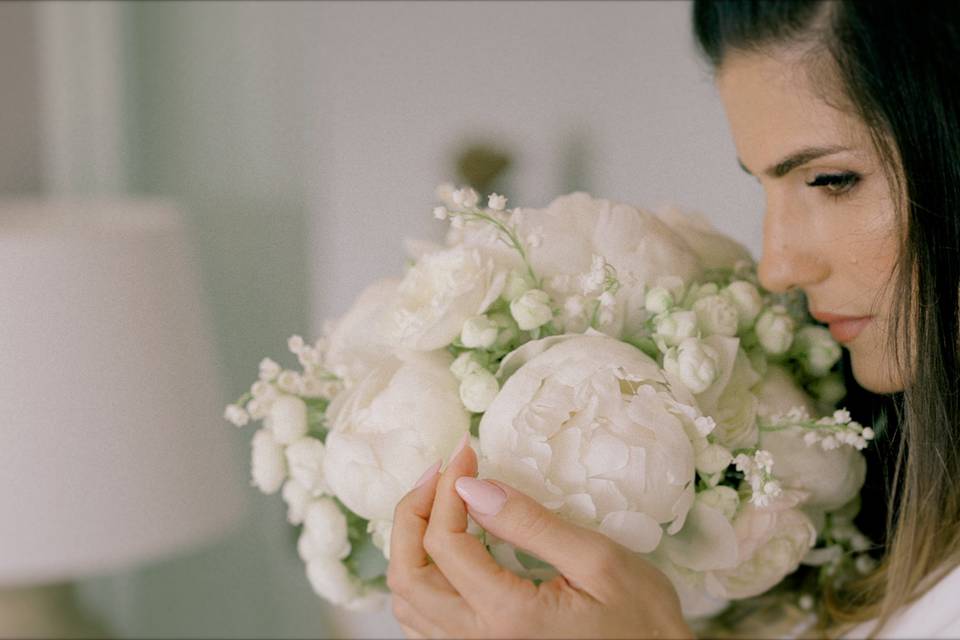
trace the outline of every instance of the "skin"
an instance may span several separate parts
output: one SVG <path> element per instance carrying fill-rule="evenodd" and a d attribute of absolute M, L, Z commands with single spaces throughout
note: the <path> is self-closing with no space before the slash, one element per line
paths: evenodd
<path fill-rule="evenodd" d="M 476 454 L 467 446 L 454 456 L 443 473 L 435 475 L 403 497 L 395 512 L 388 577 L 395 615 L 410 638 L 654 637 L 669 638 L 693 637 L 682 618 L 676 593 L 662 572 L 605 536 L 563 521 L 518 490 L 493 480 L 508 496 L 503 508 L 493 516 L 476 512 L 456 493 L 456 478 L 477 475 Z M 786 51 L 777 54 L 731 53 L 716 78 L 742 167 L 758 179 L 765 192 L 764 245 L 758 272 L 762 285 L 773 292 L 802 288 L 813 312 L 872 318 L 858 336 L 843 346 L 850 350 L 855 378 L 867 389 L 881 393 L 902 389 L 885 348 L 891 305 L 886 285 L 891 281 L 901 232 L 887 181 L 864 124 L 823 97 L 797 54 Z M 468 513 L 482 528 L 555 566 L 562 575 L 537 586 L 496 565 L 481 543 L 466 531 Z M 769 175 L 766 170 L 806 147 L 844 146 L 846 150 L 805 162 L 780 176 Z M 858 178 L 846 186 L 810 186 L 819 176 L 852 173 Z"/>
<path fill-rule="evenodd" d="M 836 107 L 837 100 L 825 100 L 797 52 L 782 51 L 777 54 L 729 53 L 716 78 L 741 165 L 761 183 L 765 196 L 763 248 L 758 277 L 765 288 L 778 293 L 797 287 L 805 292 L 811 312 L 873 318 L 855 339 L 843 345 L 850 353 L 854 376 L 862 387 L 877 393 L 891 393 L 904 388 L 886 346 L 891 308 L 890 287 L 902 232 L 888 181 L 864 123 L 846 109 Z M 819 157 L 775 178 L 765 171 L 804 147 L 844 147 L 848 150 Z M 850 186 L 810 186 L 819 176 L 852 173 L 860 178 Z"/>

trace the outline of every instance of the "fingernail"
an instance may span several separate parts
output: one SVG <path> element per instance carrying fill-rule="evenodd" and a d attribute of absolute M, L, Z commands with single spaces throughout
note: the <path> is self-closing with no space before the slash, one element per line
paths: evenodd
<path fill-rule="evenodd" d="M 442 460 L 438 460 L 429 467 L 416 482 L 413 488 L 415 489 L 418 488 L 435 475 L 438 471 L 441 465 Z"/>
<path fill-rule="evenodd" d="M 450 458 L 451 461 L 456 458 L 458 454 L 462 451 L 469 441 L 470 437 L 469 432 L 465 432 L 454 451 L 451 455 Z"/>
<path fill-rule="evenodd" d="M 505 492 L 497 486 L 489 482 L 468 476 L 462 476 L 456 480 L 455 485 L 456 490 L 463 500 L 469 504 L 474 510 L 483 515 L 494 515 L 500 511 L 507 499 Z"/>

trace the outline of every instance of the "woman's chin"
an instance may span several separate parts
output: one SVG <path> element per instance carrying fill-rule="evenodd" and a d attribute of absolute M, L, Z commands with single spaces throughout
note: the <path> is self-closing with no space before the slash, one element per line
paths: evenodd
<path fill-rule="evenodd" d="M 858 384 L 868 391 L 878 394 L 892 394 L 905 390 L 899 373 L 892 367 L 889 359 L 882 357 L 878 350 L 874 349 L 864 353 L 858 353 L 859 350 L 851 349 L 851 361 L 854 377 Z"/>

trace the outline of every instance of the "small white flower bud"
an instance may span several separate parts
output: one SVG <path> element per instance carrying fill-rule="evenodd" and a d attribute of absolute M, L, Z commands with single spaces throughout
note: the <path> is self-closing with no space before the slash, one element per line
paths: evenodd
<path fill-rule="evenodd" d="M 686 338 L 676 347 L 669 350 L 664 357 L 664 369 L 679 378 L 684 385 L 695 395 L 703 392 L 710 387 L 717 378 L 719 373 L 719 355 L 716 350 L 695 338 Z"/>
<path fill-rule="evenodd" d="M 647 291 L 645 298 L 645 309 L 652 314 L 659 314 L 664 313 L 670 309 L 674 303 L 674 299 L 670 291 L 664 287 L 656 286 Z"/>
<path fill-rule="evenodd" d="M 224 414 L 224 418 L 239 428 L 249 423 L 250 416 L 243 408 L 236 404 L 231 404 L 226 407 Z"/>
<path fill-rule="evenodd" d="M 507 201 L 506 197 L 495 193 L 491 193 L 488 198 L 488 208 L 498 211 L 503 211 L 506 207 Z"/>
<path fill-rule="evenodd" d="M 462 379 L 459 389 L 460 398 L 466 408 L 471 412 L 480 413 L 486 410 L 495 398 L 499 390 L 499 385 L 493 374 L 483 368 L 470 373 Z"/>
<path fill-rule="evenodd" d="M 757 319 L 755 329 L 759 342 L 766 352 L 771 355 L 780 355 L 786 353 L 793 341 L 795 323 L 783 307 L 778 305 L 764 310 Z"/>
<path fill-rule="evenodd" d="M 284 483 L 281 494 L 284 501 L 288 506 L 287 517 L 289 524 L 298 525 L 302 523 L 311 498 L 308 490 L 295 480 L 291 479 Z"/>
<path fill-rule="evenodd" d="M 739 326 L 740 331 L 746 330 L 752 327 L 763 306 L 762 298 L 756 287 L 752 283 L 745 281 L 734 281 L 719 293 L 735 306 L 738 312 Z"/>
<path fill-rule="evenodd" d="M 843 377 L 838 373 L 832 373 L 816 380 L 811 385 L 811 389 L 821 403 L 827 406 L 834 405 L 845 397 L 847 392 Z"/>
<path fill-rule="evenodd" d="M 462 381 L 464 377 L 475 371 L 483 369 L 483 367 L 474 357 L 472 353 L 468 351 L 460 354 L 453 362 L 450 366 L 450 371 L 457 379 Z"/>
<path fill-rule="evenodd" d="M 304 521 L 304 528 L 301 538 L 302 545 L 298 544 L 298 550 L 311 559 L 321 556 L 334 557 L 340 559 L 344 558 L 349 554 L 351 547 L 348 537 L 348 529 L 346 517 L 336 504 L 331 498 L 321 498 L 311 502 L 306 510 Z M 303 536 L 307 536 L 307 540 L 303 542 Z"/>
<path fill-rule="evenodd" d="M 534 284 L 528 274 L 515 270 L 511 270 L 508 275 L 501 296 L 506 302 L 511 302 L 527 291 L 533 288 Z"/>
<path fill-rule="evenodd" d="M 875 438 L 875 433 L 873 429 L 869 427 L 865 427 L 860 435 L 866 440 L 871 440 Z"/>
<path fill-rule="evenodd" d="M 439 220 L 444 220 L 448 218 L 449 212 L 446 207 L 442 206 L 438 206 L 433 209 L 433 214 L 435 218 Z"/>
<path fill-rule="evenodd" d="M 841 348 L 825 327 L 809 325 L 804 327 L 797 331 L 794 342 L 794 350 L 800 353 L 800 360 L 805 369 L 810 375 L 818 377 L 826 375 L 841 357 Z"/>
<path fill-rule="evenodd" d="M 691 311 L 672 311 L 657 318 L 655 322 L 655 332 L 668 346 L 676 346 L 683 340 L 697 335 L 697 315 Z"/>
<path fill-rule="evenodd" d="M 305 344 L 304 339 L 298 335 L 293 335 L 288 340 L 288 348 L 294 355 L 298 354 L 304 348 Z"/>
<path fill-rule="evenodd" d="M 733 457 L 730 451 L 726 448 L 718 444 L 713 443 L 709 444 L 696 455 L 696 470 L 702 474 L 711 475 L 722 471 L 727 468 L 732 461 Z"/>
<path fill-rule="evenodd" d="M 554 315 L 549 303 L 550 301 L 549 295 L 544 291 L 539 289 L 532 289 L 527 291 L 510 303 L 510 310 L 520 329 L 526 331 L 540 327 L 550 321 Z"/>
<path fill-rule="evenodd" d="M 297 372 L 290 370 L 284 370 L 277 378 L 276 383 L 277 387 L 282 391 L 289 394 L 299 394 L 301 387 L 301 376 Z"/>
<path fill-rule="evenodd" d="M 271 431 L 265 427 L 255 433 L 252 440 L 251 461 L 252 483 L 266 494 L 272 494 L 279 490 L 286 478 L 286 467 L 283 447 L 275 440 Z"/>
<path fill-rule="evenodd" d="M 876 568 L 877 563 L 873 558 L 866 554 L 860 554 L 855 561 L 855 567 L 858 572 L 864 575 L 868 574 Z"/>
<path fill-rule="evenodd" d="M 269 358 L 264 358 L 259 365 L 259 379 L 265 382 L 269 382 L 275 379 L 282 369 L 279 364 Z"/>
<path fill-rule="evenodd" d="M 324 444 L 318 439 L 310 437 L 303 437 L 286 448 L 285 454 L 290 476 L 304 487 L 311 495 L 315 497 L 329 492 L 324 476 L 324 462 L 326 451 Z"/>
<path fill-rule="evenodd" d="M 485 315 L 479 315 L 467 319 L 463 325 L 460 338 L 461 342 L 465 347 L 473 349 L 488 349 L 493 346 L 496 341 L 498 333 L 498 326 Z"/>
<path fill-rule="evenodd" d="M 708 295 L 696 301 L 693 306 L 693 310 L 696 314 L 701 331 L 706 335 L 736 336 L 739 324 L 739 313 L 736 306 L 725 298 L 719 295 Z"/>
<path fill-rule="evenodd" d="M 307 422 L 307 407 L 303 400 L 298 397 L 290 395 L 280 395 L 273 403 L 265 421 L 266 425 L 270 428 L 277 442 L 284 445 L 290 444 L 306 435 L 308 427 Z"/>
<path fill-rule="evenodd" d="M 710 489 L 696 494 L 696 500 L 701 502 L 705 505 L 720 511 L 727 519 L 732 521 L 740 504 L 740 500 L 738 494 L 734 489 L 724 486 L 716 486 Z"/>

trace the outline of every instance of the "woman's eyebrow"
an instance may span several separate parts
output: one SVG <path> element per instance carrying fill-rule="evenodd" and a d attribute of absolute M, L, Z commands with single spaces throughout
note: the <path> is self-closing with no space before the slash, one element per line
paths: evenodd
<path fill-rule="evenodd" d="M 765 170 L 763 173 L 768 176 L 774 178 L 778 178 L 782 177 L 794 169 L 803 165 L 811 161 L 822 157 L 849 150 L 847 147 L 837 146 L 829 146 L 825 147 L 806 147 L 791 154 Z M 753 175 L 738 157 L 737 159 L 739 165 L 748 175 Z"/>

